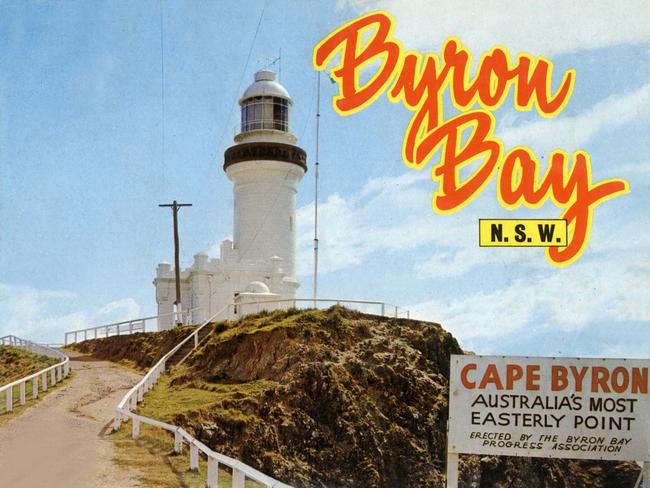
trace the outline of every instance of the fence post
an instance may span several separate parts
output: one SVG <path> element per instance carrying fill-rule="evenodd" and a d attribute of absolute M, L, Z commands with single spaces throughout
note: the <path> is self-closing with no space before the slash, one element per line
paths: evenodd
<path fill-rule="evenodd" d="M 52 368 L 54 369 L 50 370 L 50 374 L 51 386 L 57 385 L 56 384 L 56 373 L 55 369 L 57 368 Z"/>
<path fill-rule="evenodd" d="M 8 412 L 12 411 L 13 399 L 13 388 L 9 388 L 5 390 L 6 394 L 6 412 Z"/>
<path fill-rule="evenodd" d="M 138 439 L 140 432 L 140 422 L 137 418 L 132 418 L 132 438 L 134 439 Z"/>
<path fill-rule="evenodd" d="M 24 405 L 25 403 L 25 382 L 21 382 L 19 388 L 19 401 L 20 405 Z"/>
<path fill-rule="evenodd" d="M 458 484 L 458 453 L 453 453 L 447 452 L 447 481 L 446 488 L 457 488 Z"/>
<path fill-rule="evenodd" d="M 35 376 L 32 381 L 33 381 L 32 395 L 33 399 L 37 399 L 38 397 L 38 376 Z"/>
<path fill-rule="evenodd" d="M 191 444 L 190 447 L 190 468 L 189 466 L 190 471 L 197 471 L 199 468 L 199 453 L 198 448 L 195 444 Z"/>
<path fill-rule="evenodd" d="M 178 454 L 182 453 L 182 436 L 178 430 L 174 432 L 174 452 Z"/>
<path fill-rule="evenodd" d="M 43 392 L 47 391 L 48 387 L 47 386 L 47 374 L 46 372 L 41 375 L 41 382 L 42 390 Z"/>
<path fill-rule="evenodd" d="M 238 469 L 233 467 L 232 488 L 245 488 L 245 476 L 244 472 Z"/>
<path fill-rule="evenodd" d="M 217 460 L 211 457 L 208 457 L 207 478 L 207 488 L 218 488 L 218 464 Z"/>
<path fill-rule="evenodd" d="M 381 305 L 381 315 L 382 317 L 385 316 L 385 303 L 382 302 Z"/>

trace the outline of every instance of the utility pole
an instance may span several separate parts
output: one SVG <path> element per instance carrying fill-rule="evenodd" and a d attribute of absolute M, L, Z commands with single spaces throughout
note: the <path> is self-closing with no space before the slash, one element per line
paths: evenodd
<path fill-rule="evenodd" d="M 175 283 L 176 287 L 175 312 L 180 312 L 181 302 L 180 279 L 179 245 L 178 222 L 178 210 L 182 207 L 189 207 L 193 204 L 179 204 L 175 199 L 172 204 L 159 204 L 159 207 L 168 207 L 172 208 L 173 214 L 174 247 L 175 251 Z M 179 316 L 177 313 L 177 322 L 180 323 Z"/>

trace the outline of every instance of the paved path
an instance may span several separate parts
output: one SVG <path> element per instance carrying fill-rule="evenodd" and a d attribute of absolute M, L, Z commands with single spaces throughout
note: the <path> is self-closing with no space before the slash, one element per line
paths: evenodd
<path fill-rule="evenodd" d="M 0 487 L 25 488 L 45 487 L 68 488 L 103 488 L 107 487 L 134 488 L 139 485 L 132 479 L 134 473 L 113 466 L 113 442 L 107 436 L 110 431 L 114 408 L 127 390 L 138 381 L 138 375 L 107 362 L 78 355 L 71 358 L 71 367 L 75 374 L 69 383 L 53 392 L 10 422 L 0 426 Z"/>

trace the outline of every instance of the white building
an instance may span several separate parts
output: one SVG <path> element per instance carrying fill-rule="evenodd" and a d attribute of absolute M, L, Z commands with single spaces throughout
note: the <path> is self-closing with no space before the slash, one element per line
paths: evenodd
<path fill-rule="evenodd" d="M 195 254 L 193 265 L 181 271 L 182 311 L 193 310 L 191 320 L 195 324 L 211 317 L 225 306 L 236 301 L 242 302 L 293 298 L 299 285 L 295 277 L 296 224 L 295 213 L 297 186 L 307 170 L 306 151 L 295 145 L 298 139 L 288 130 L 292 101 L 286 89 L 276 81 L 275 73 L 263 69 L 255 74 L 255 82 L 247 88 L 239 102 L 241 109 L 241 132 L 234 137 L 235 144 L 225 151 L 223 169 L 234 185 L 234 218 L 233 241 L 228 240 L 221 242 L 219 259 L 211 259 L 204 253 Z M 169 314 L 174 311 L 175 289 L 174 271 L 168 263 L 159 263 L 154 281 L 159 315 Z M 159 329 L 171 328 L 175 323 L 171 314 L 158 320 Z"/>

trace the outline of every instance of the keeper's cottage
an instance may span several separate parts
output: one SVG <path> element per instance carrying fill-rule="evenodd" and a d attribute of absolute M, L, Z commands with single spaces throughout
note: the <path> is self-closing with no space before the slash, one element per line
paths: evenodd
<path fill-rule="evenodd" d="M 246 302 L 294 298 L 299 284 L 295 276 L 296 225 L 295 214 L 297 188 L 307 169 L 306 152 L 296 145 L 297 139 L 290 131 L 290 115 L 292 101 L 287 91 L 277 80 L 274 71 L 263 70 L 255 73 L 255 81 L 245 91 L 239 102 L 241 109 L 241 130 L 234 138 L 235 144 L 225 151 L 223 169 L 233 183 L 234 201 L 233 241 L 225 240 L 220 244 L 220 257 L 212 260 L 204 253 L 195 254 L 192 266 L 181 271 L 182 311 L 191 311 L 191 322 L 197 323 L 208 319 L 228 304 Z M 175 279 L 174 271 L 168 263 L 163 262 L 158 265 L 154 282 L 159 315 L 169 314 L 159 319 L 159 330 L 174 326 Z M 235 313 L 231 308 L 229 317 Z"/>

